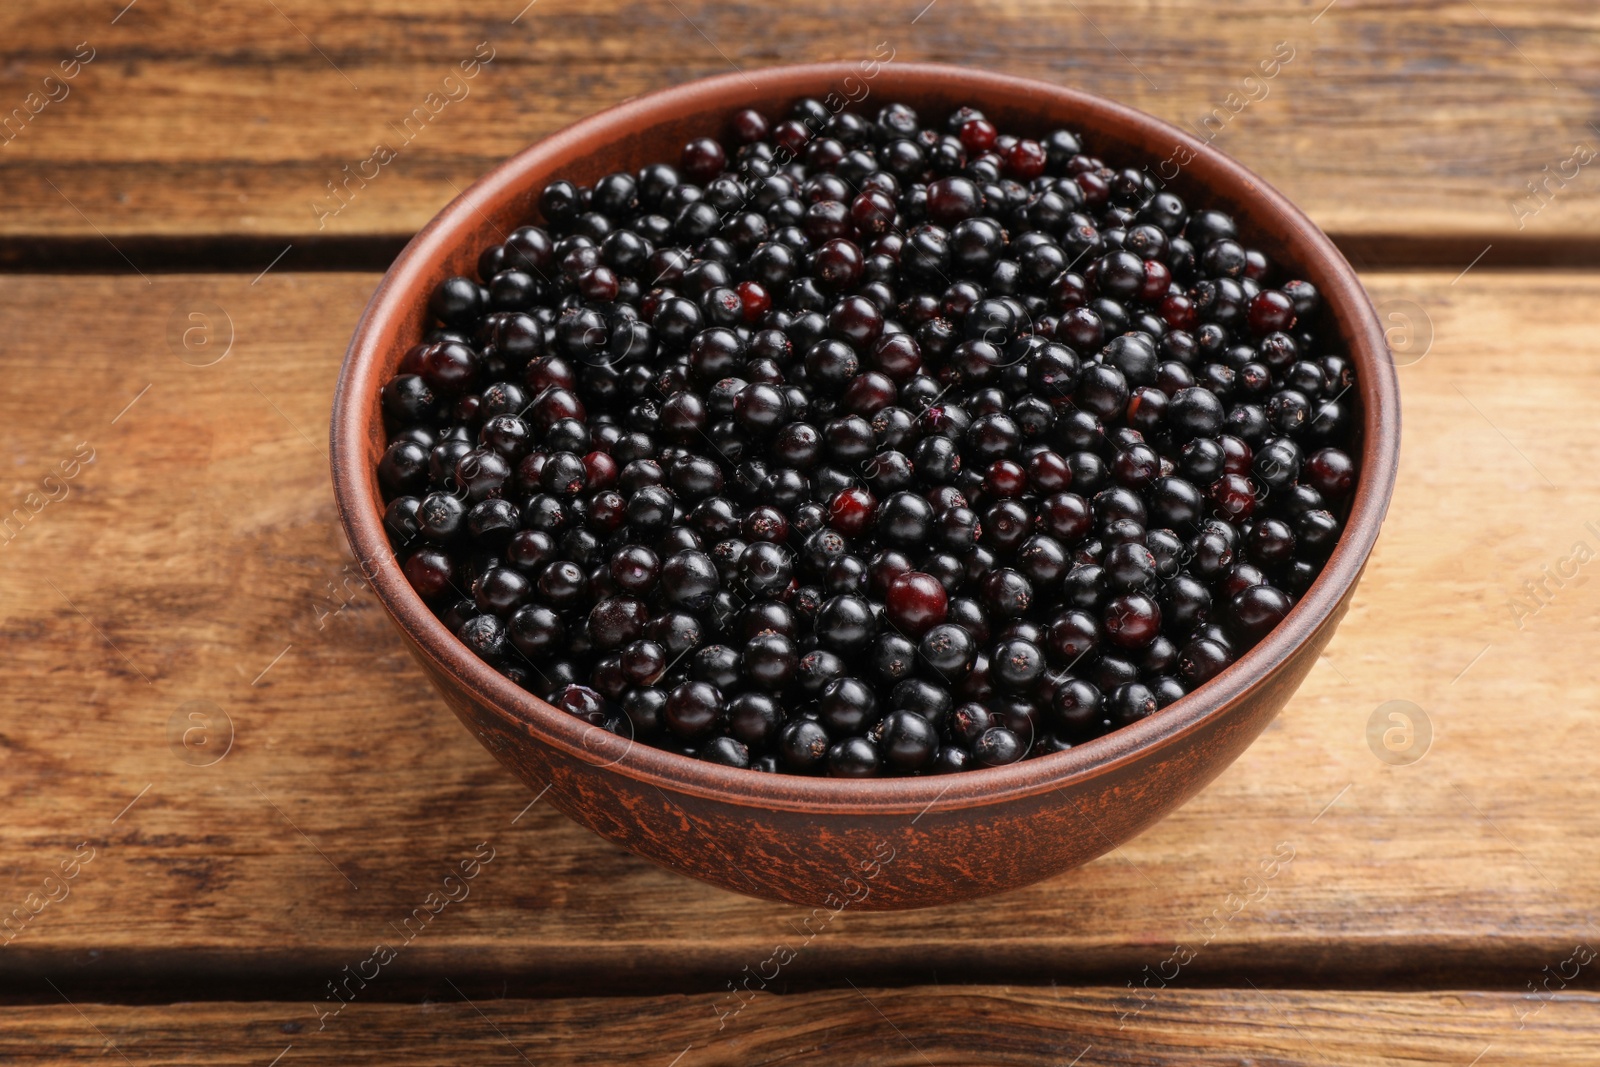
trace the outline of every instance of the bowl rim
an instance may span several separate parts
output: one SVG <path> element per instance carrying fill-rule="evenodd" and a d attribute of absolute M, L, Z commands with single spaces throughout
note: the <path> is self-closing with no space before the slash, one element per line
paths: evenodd
<path fill-rule="evenodd" d="M 944 775 L 857 780 L 764 773 L 716 765 L 607 733 L 537 698 L 470 653 L 441 623 L 405 579 L 382 525 L 374 468 L 367 462 L 370 416 L 386 326 L 403 317 L 411 293 L 485 216 L 482 207 L 528 191 L 525 176 L 547 158 L 715 104 L 732 110 L 749 97 L 751 79 L 792 96 L 820 95 L 839 80 L 860 73 L 856 63 L 819 63 L 769 67 L 693 81 L 626 100 L 558 131 L 502 162 L 457 196 L 410 241 L 384 275 L 357 325 L 340 371 L 330 425 L 330 456 L 337 509 L 354 552 L 383 606 L 422 655 L 506 723 L 567 755 L 656 788 L 753 808 L 882 815 L 988 805 L 1085 782 L 1179 742 L 1219 718 L 1329 623 L 1361 575 L 1391 498 L 1398 463 L 1400 416 L 1397 377 L 1381 324 L 1358 276 L 1329 238 L 1282 194 L 1236 160 L 1161 119 L 1086 91 L 965 67 L 885 61 L 877 75 L 887 95 L 957 89 L 981 105 L 986 93 L 1027 94 L 1047 113 L 1095 112 L 1129 130 L 1128 140 L 1167 140 L 1193 155 L 1185 165 L 1205 186 L 1260 200 L 1284 221 L 1274 235 L 1300 250 L 1303 267 L 1320 264 L 1322 299 L 1356 366 L 1363 421 L 1360 473 L 1345 530 L 1313 585 L 1269 634 L 1214 678 L 1146 719 L 1066 750 L 1004 766 Z"/>

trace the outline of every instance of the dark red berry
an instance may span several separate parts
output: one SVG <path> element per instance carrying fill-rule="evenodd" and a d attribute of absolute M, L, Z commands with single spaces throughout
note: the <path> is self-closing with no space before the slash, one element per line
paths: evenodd
<path fill-rule="evenodd" d="M 1278 290 L 1264 289 L 1251 300 L 1248 310 L 1248 323 L 1252 332 L 1259 336 L 1291 329 L 1296 323 L 1295 305 L 1288 295 Z"/>
<path fill-rule="evenodd" d="M 551 702 L 555 706 L 593 725 L 602 725 L 606 718 L 606 708 L 604 699 L 592 688 L 576 684 L 566 686 L 553 696 Z"/>
<path fill-rule="evenodd" d="M 1149 644 L 1159 632 L 1161 623 L 1161 612 L 1155 601 L 1144 594 L 1130 593 L 1115 598 L 1108 603 L 1103 619 L 1104 630 L 1112 643 L 1127 649 L 1141 648 Z"/>
<path fill-rule="evenodd" d="M 433 549 L 422 549 L 412 554 L 406 563 L 404 569 L 407 578 L 420 595 L 427 597 L 437 597 L 452 588 L 453 566 L 451 559 L 446 553 Z"/>
<path fill-rule="evenodd" d="M 726 161 L 725 151 L 718 142 L 710 138 L 701 138 L 690 142 L 684 148 L 681 159 L 681 165 L 686 176 L 693 181 L 703 184 L 711 181 L 724 169 Z"/>
<path fill-rule="evenodd" d="M 1048 163 L 1048 157 L 1042 145 L 1035 141 L 1022 139 L 1011 146 L 1004 155 L 1007 170 L 1010 176 L 1020 181 L 1030 181 L 1043 173 Z"/>
<path fill-rule="evenodd" d="M 895 578 L 888 586 L 886 604 L 890 622 L 903 633 L 919 638 L 931 628 L 945 620 L 948 607 L 948 596 L 944 587 L 936 578 L 924 573 L 912 571 Z"/>
<path fill-rule="evenodd" d="M 1237 474 L 1227 474 L 1213 483 L 1208 491 L 1219 513 L 1230 519 L 1242 519 L 1249 518 L 1255 510 L 1256 500 L 1255 490 L 1248 478 Z"/>
<path fill-rule="evenodd" d="M 829 504 L 828 521 L 831 526 L 848 536 L 858 536 L 866 532 L 873 521 L 876 503 L 871 493 L 862 487 L 853 487 L 837 493 Z"/>
<path fill-rule="evenodd" d="M 736 287 L 741 304 L 740 310 L 744 323 L 751 324 L 758 323 L 771 307 L 771 297 L 763 286 L 753 281 L 743 281 Z"/>
<path fill-rule="evenodd" d="M 1326 497 L 1338 498 L 1348 494 L 1354 482 L 1354 465 L 1347 454 L 1335 448 L 1324 448 L 1310 456 L 1306 463 L 1306 472 L 1312 486 Z"/>
<path fill-rule="evenodd" d="M 768 135 L 770 128 L 767 118 L 757 110 L 745 109 L 735 113 L 731 121 L 731 128 L 740 142 L 750 144 L 764 140 Z"/>

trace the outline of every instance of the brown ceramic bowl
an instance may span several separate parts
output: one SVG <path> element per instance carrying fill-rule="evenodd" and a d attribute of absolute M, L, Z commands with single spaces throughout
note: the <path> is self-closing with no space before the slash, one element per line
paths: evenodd
<path fill-rule="evenodd" d="M 569 817 L 646 858 L 734 891 L 816 907 L 906 908 L 947 903 L 1019 887 L 1080 865 L 1138 834 L 1200 790 L 1247 747 L 1296 690 L 1345 612 L 1388 506 L 1397 463 L 1400 421 L 1396 377 L 1378 320 L 1354 272 L 1326 236 L 1280 194 L 1236 162 L 1169 125 L 1100 97 L 1035 81 L 945 66 L 844 63 L 773 68 L 705 80 L 631 100 L 561 131 L 501 164 L 444 209 L 404 250 L 383 279 L 358 326 L 344 362 L 332 415 L 332 465 L 338 506 L 349 540 L 414 655 L 460 719 L 499 760 Z M 1278 627 L 1243 657 L 1198 690 L 1141 722 L 1062 753 L 953 776 L 859 781 L 766 774 L 713 765 L 619 738 L 552 708 L 471 655 L 422 603 L 395 562 L 383 529 L 375 466 L 385 446 L 379 389 L 426 327 L 426 296 L 447 275 L 473 274 L 479 250 L 536 217 L 536 192 L 557 176 L 586 183 L 612 171 L 675 159 L 686 140 L 724 133 L 730 114 L 747 106 L 774 112 L 802 95 L 874 107 L 903 100 L 927 116 L 974 104 L 1006 130 L 1040 133 L 1061 124 L 1080 132 L 1092 151 L 1121 166 L 1147 164 L 1190 203 L 1230 211 L 1251 243 L 1321 289 L 1325 319 L 1359 368 L 1360 475 L 1345 534 L 1316 583 Z"/>

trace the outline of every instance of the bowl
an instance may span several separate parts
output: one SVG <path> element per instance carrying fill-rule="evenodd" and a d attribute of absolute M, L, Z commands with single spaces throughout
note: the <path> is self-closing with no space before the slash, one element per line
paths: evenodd
<path fill-rule="evenodd" d="M 409 243 L 383 278 L 357 327 L 341 371 L 332 414 L 331 462 L 338 509 L 353 551 L 415 658 L 457 716 L 506 767 L 570 818 L 648 860 L 736 892 L 822 909 L 898 909 L 944 904 L 1024 886 L 1083 864 L 1135 836 L 1192 796 L 1241 754 L 1297 689 L 1344 615 L 1390 500 L 1398 454 L 1399 410 L 1396 375 L 1378 318 L 1353 270 L 1325 235 L 1277 191 L 1235 161 L 1170 125 L 1101 97 L 1040 82 L 955 67 L 872 60 L 771 68 L 699 81 L 633 99 L 566 128 L 502 163 L 453 201 Z M 537 216 L 537 191 L 557 176 L 583 182 L 655 161 L 675 161 L 684 142 L 724 134 L 731 113 L 750 106 L 771 113 L 802 96 L 821 98 L 832 108 L 906 102 L 926 116 L 971 103 L 1007 130 L 1041 133 L 1060 124 L 1082 133 L 1091 151 L 1115 165 L 1146 164 L 1187 202 L 1233 213 L 1251 244 L 1318 287 L 1324 299 L 1323 323 L 1349 352 L 1359 375 L 1360 473 L 1342 538 L 1314 584 L 1273 631 L 1232 665 L 1181 700 L 1143 720 L 1066 751 L 997 768 L 918 778 L 845 780 L 761 773 L 705 763 L 608 733 L 537 699 L 470 653 L 436 618 L 406 581 L 385 536 L 375 466 L 385 447 L 379 390 L 427 326 L 427 294 L 446 276 L 474 273 L 479 250 Z"/>

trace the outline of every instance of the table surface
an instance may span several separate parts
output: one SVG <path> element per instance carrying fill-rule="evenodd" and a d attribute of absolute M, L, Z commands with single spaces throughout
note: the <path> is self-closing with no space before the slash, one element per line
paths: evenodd
<path fill-rule="evenodd" d="M 787 5 L 547 0 L 472 5 L 427 0 L 12 0 L 0 14 L 0 112 L 26 108 L 0 138 L 0 422 L 6 429 L 0 502 L 0 693 L 0 914 L 0 1063 L 542 1063 L 1563 1064 L 1592 1063 L 1600 1020 L 1593 904 L 1600 892 L 1594 728 L 1600 487 L 1593 476 L 1600 409 L 1600 191 L 1579 160 L 1594 157 L 1600 11 L 1579 0 L 1385 3 L 1005 1 Z M 842 915 L 740 1011 L 726 990 L 793 934 L 801 909 L 745 899 L 660 871 L 568 822 L 502 770 L 438 700 L 352 567 L 331 499 L 325 443 L 332 386 L 349 333 L 381 270 L 405 238 L 494 161 L 566 123 L 633 94 L 736 68 L 869 54 L 882 41 L 900 58 L 977 64 L 1095 90 L 1183 124 L 1198 125 L 1283 41 L 1294 56 L 1214 138 L 1301 204 L 1346 250 L 1393 329 L 1406 415 L 1402 465 L 1390 517 L 1347 619 L 1300 691 L 1256 744 L 1196 799 L 1132 842 L 1080 870 L 992 900 L 922 912 Z M 322 228 L 313 205 L 482 41 L 495 51 L 479 78 Z M 461 898 L 407 940 L 396 931 L 460 859 L 492 854 Z M 1396 702 L 1432 739 L 1424 758 L 1397 766 L 1367 739 Z M 328 991 L 382 943 L 401 947 L 342 1010 Z M 1243 881 L 1274 853 L 1294 859 L 1241 909 Z"/>

